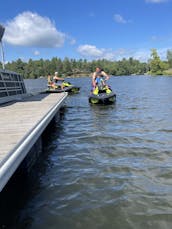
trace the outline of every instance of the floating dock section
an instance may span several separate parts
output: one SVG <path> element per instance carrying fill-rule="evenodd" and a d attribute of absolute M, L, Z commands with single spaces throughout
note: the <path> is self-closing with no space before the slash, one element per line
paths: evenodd
<path fill-rule="evenodd" d="M 28 153 L 39 138 L 45 129 L 58 112 L 67 97 L 67 93 L 63 93 L 51 94 L 39 94 L 32 96 L 26 97 L 18 101 L 12 102 L 5 104 L 0 104 L 0 191 L 1 191 L 15 172 Z"/>

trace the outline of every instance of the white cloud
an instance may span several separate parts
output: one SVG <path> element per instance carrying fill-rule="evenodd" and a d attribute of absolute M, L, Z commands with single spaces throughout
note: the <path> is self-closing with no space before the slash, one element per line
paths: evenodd
<path fill-rule="evenodd" d="M 7 21 L 6 28 L 4 37 L 4 41 L 5 41 L 10 44 L 15 45 L 21 46 L 42 47 L 59 47 L 63 46 L 64 42 L 65 42 L 66 36 L 65 34 L 57 30 L 55 26 L 50 20 L 49 18 L 45 17 L 43 17 L 35 13 L 29 12 L 23 12 L 15 17 L 14 19 L 8 22 Z"/>
<path fill-rule="evenodd" d="M 103 55 L 103 51 L 101 49 L 95 48 L 97 47 L 93 45 L 89 45 L 87 44 L 85 45 L 80 45 L 77 50 L 82 56 L 88 57 L 99 58 Z"/>
<path fill-rule="evenodd" d="M 151 38 L 152 41 L 154 41 L 158 40 L 158 37 L 155 35 L 154 34 Z"/>
<path fill-rule="evenodd" d="M 161 60 L 166 60 L 167 58 L 167 50 L 171 50 L 172 48 L 170 47 L 168 48 L 162 48 L 157 50 L 158 55 L 160 56 Z"/>
<path fill-rule="evenodd" d="M 131 50 L 125 49 L 120 49 L 115 51 L 116 60 L 119 60 L 125 58 L 127 59 L 131 57 L 142 62 L 147 62 L 151 57 L 151 49 L 136 49 L 138 50 L 132 49 Z M 161 60 L 165 60 L 166 58 L 167 50 L 171 48 L 159 48 L 161 49 L 156 49 L 159 56 L 160 56 Z"/>
<path fill-rule="evenodd" d="M 115 14 L 113 17 L 115 21 L 115 22 L 125 24 L 127 23 L 127 19 L 126 21 L 120 14 Z"/>
<path fill-rule="evenodd" d="M 97 59 L 106 59 L 110 60 L 114 58 L 114 54 L 108 50 L 103 48 L 99 49 L 95 46 L 94 45 L 90 45 L 86 44 L 87 45 L 80 45 L 77 50 L 80 54 L 82 56 L 86 58 Z"/>
<path fill-rule="evenodd" d="M 35 56 L 39 56 L 40 54 L 41 53 L 37 50 L 35 50 L 34 53 Z"/>
<path fill-rule="evenodd" d="M 95 17 L 95 13 L 94 12 L 90 12 L 89 17 Z"/>
<path fill-rule="evenodd" d="M 127 57 L 130 58 L 128 57 L 133 57 L 133 58 L 138 60 L 142 62 L 147 62 L 150 57 L 151 51 L 147 49 L 141 49 L 139 50 L 133 50 L 129 53 L 132 55 Z"/>
<path fill-rule="evenodd" d="M 146 0 L 147 3 L 159 3 L 168 2 L 170 0 Z"/>
<path fill-rule="evenodd" d="M 68 40 L 68 42 L 71 46 L 72 45 L 76 44 L 76 40 L 72 37 L 68 35 L 66 35 L 66 40 Z"/>
<path fill-rule="evenodd" d="M 151 49 L 127 49 L 121 48 L 113 51 L 108 49 L 104 49 L 104 48 L 99 49 L 95 46 L 91 45 L 86 44 L 88 45 L 83 45 L 78 47 L 78 51 L 81 55 L 82 57 L 92 59 L 105 59 L 113 61 L 118 61 L 123 59 L 124 58 L 128 59 L 128 58 L 132 57 L 134 59 L 138 60 L 142 62 L 147 62 L 151 57 Z M 167 59 L 166 58 L 167 49 L 171 49 L 169 48 L 160 48 L 162 49 L 157 49 L 157 52 L 161 59 L 163 60 Z"/>
<path fill-rule="evenodd" d="M 132 49 L 124 49 L 122 48 L 115 51 L 115 59 L 118 60 L 122 60 L 123 58 L 128 59 L 131 57 L 132 58 L 140 61 L 141 62 L 147 62 L 150 57 L 151 51 L 148 49 L 136 49 L 138 50 Z"/>

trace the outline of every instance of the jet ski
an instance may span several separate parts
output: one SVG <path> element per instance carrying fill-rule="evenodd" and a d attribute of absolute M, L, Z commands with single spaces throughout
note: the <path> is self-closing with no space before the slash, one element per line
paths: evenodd
<path fill-rule="evenodd" d="M 62 88 L 61 85 L 57 85 L 51 82 L 47 85 L 49 87 L 46 90 L 47 93 L 59 93 L 64 92 L 75 93 L 79 93 L 80 89 L 80 87 L 77 87 L 73 85 L 69 82 L 65 81 L 62 82 Z"/>
<path fill-rule="evenodd" d="M 105 104 L 103 105 L 109 104 L 113 104 L 116 100 L 116 95 L 109 86 L 106 85 L 104 88 L 100 89 L 97 86 L 94 91 L 93 90 L 89 96 L 89 103 L 94 104 Z"/>

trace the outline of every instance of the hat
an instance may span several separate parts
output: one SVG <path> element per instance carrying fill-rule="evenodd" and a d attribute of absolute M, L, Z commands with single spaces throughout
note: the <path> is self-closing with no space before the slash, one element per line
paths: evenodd
<path fill-rule="evenodd" d="M 59 72 L 55 72 L 55 75 L 59 74 L 57 73 Z"/>

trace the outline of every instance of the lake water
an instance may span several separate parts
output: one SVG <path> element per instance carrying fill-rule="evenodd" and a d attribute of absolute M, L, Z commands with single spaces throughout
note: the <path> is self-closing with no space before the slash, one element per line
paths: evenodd
<path fill-rule="evenodd" d="M 172 224 L 172 77 L 129 76 L 111 77 L 109 83 L 118 96 L 115 104 L 106 106 L 91 105 L 87 102 L 90 88 L 90 78 L 69 79 L 77 86 L 82 86 L 79 94 L 68 96 L 60 120 L 53 128 L 44 145 L 43 152 L 34 170 L 27 179 L 22 180 L 14 189 L 13 196 L 6 201 L 6 208 L 1 215 L 1 227 L 3 228 L 80 229 L 143 229 L 147 228 L 170 229 Z M 46 81 L 42 79 L 42 85 L 46 85 Z"/>

